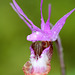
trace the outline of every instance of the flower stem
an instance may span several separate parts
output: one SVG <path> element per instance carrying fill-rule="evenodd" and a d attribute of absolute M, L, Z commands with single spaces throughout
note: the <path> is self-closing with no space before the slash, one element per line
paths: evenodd
<path fill-rule="evenodd" d="M 56 44 L 59 56 L 61 68 L 61 74 L 64 75 L 65 75 L 65 67 L 63 55 L 63 51 L 60 38 L 58 35 L 58 39 L 54 42 L 56 42 Z"/>
<path fill-rule="evenodd" d="M 65 75 L 65 67 L 63 55 L 63 50 L 60 37 L 58 36 L 57 40 L 55 41 L 58 52 L 60 62 L 61 68 L 61 75 Z M 51 29 L 53 26 L 50 22 Z"/>

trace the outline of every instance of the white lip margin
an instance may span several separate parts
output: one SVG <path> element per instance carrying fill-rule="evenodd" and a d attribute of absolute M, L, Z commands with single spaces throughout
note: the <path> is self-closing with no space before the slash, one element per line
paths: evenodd
<path fill-rule="evenodd" d="M 30 58 L 30 61 L 34 70 L 34 72 L 39 73 L 37 72 L 41 73 L 46 71 L 47 69 L 48 56 L 47 56 L 45 52 L 43 55 L 42 53 L 42 56 L 38 58 L 38 60 L 35 58 Z"/>

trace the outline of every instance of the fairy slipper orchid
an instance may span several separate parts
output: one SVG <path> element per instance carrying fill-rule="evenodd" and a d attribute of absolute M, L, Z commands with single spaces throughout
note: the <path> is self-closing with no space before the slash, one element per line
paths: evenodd
<path fill-rule="evenodd" d="M 53 47 L 52 42 L 57 40 L 58 35 L 60 31 L 65 23 L 66 20 L 73 11 L 75 11 L 75 8 L 65 15 L 60 19 L 59 19 L 55 25 L 51 28 L 50 27 L 51 24 L 50 23 L 51 7 L 50 3 L 49 6 L 48 18 L 45 24 L 42 13 L 42 8 L 43 0 L 41 0 L 40 8 L 41 12 L 41 29 L 34 25 L 32 21 L 27 17 L 19 6 L 16 2 L 17 1 L 13 0 L 13 3 L 10 3 L 10 4 L 15 11 L 19 16 L 27 25 L 31 30 L 32 32 L 31 34 L 27 36 L 27 40 L 30 41 L 32 41 L 33 42 L 31 46 L 30 47 L 31 54 L 30 57 L 30 61 L 29 61 L 24 65 L 23 70 L 26 75 L 44 75 L 48 74 L 48 73 L 51 69 L 50 62 L 52 57 L 53 51 Z"/>

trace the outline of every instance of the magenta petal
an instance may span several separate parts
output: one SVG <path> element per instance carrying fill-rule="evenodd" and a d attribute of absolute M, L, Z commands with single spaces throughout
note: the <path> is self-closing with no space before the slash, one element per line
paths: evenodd
<path fill-rule="evenodd" d="M 52 41 L 55 41 L 56 40 L 59 33 L 65 23 L 67 18 L 68 18 L 71 13 L 75 11 L 75 8 L 61 18 L 55 25 L 52 29 L 51 31 L 52 33 Z"/>
<path fill-rule="evenodd" d="M 42 8 L 43 0 L 41 0 L 40 8 L 41 12 L 41 29 L 44 30 L 45 23 L 43 17 L 42 12 Z"/>
<path fill-rule="evenodd" d="M 28 18 L 24 13 L 17 3 L 15 2 L 17 1 L 13 0 L 13 2 L 18 12 L 23 16 L 33 25 L 34 25 L 32 21 L 29 19 Z"/>
<path fill-rule="evenodd" d="M 49 10 L 48 15 L 48 19 L 44 27 L 44 31 L 49 32 L 50 32 L 50 21 L 51 9 L 51 5 L 49 3 Z"/>
<path fill-rule="evenodd" d="M 11 2 L 10 4 L 14 10 L 19 16 L 27 25 L 33 32 L 33 30 L 31 26 L 23 17 L 24 16 L 21 16 L 15 7 Z"/>
<path fill-rule="evenodd" d="M 48 12 L 48 18 L 47 22 L 51 21 L 50 20 L 51 10 L 51 4 L 49 4 L 49 12 L 48 10 L 49 14 Z"/>

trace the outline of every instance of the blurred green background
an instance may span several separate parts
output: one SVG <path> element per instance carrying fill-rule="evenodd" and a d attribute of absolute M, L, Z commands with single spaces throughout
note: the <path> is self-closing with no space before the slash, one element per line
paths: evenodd
<path fill-rule="evenodd" d="M 30 56 L 30 52 L 29 48 L 32 42 L 30 42 L 26 40 L 26 36 L 30 34 L 31 32 L 29 28 L 27 26 L 18 16 L 9 4 L 13 0 L 0 0 L 0 75 L 24 75 L 23 71 L 22 70 L 23 65 L 28 61 Z M 66 75 L 75 75 L 75 12 L 73 12 L 68 18 L 63 28 L 60 33 L 60 35 L 62 43 L 64 55 L 64 58 L 66 70 Z M 44 0 L 43 5 L 43 15 L 46 22 L 48 15 L 48 4 L 51 3 L 51 17 L 50 21 L 53 25 L 54 24 L 63 16 L 67 13 L 74 8 L 75 8 L 75 0 Z M 30 20 L 31 19 L 39 28 L 41 23 L 40 16 L 40 1 L 42 0 L 16 0 L 16 1 L 23 10 Z M 54 51 L 51 63 L 51 72 L 47 75 L 61 75 L 60 69 L 60 65 L 58 55 L 55 46 L 55 42 L 54 45 Z"/>

